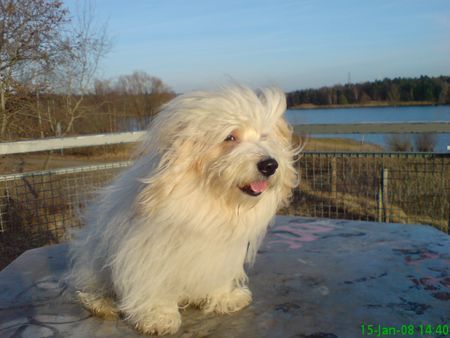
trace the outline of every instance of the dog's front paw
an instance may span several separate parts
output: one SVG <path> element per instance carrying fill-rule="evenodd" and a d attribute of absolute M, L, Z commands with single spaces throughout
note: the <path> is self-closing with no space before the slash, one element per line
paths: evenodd
<path fill-rule="evenodd" d="M 219 292 L 211 295 L 205 303 L 203 307 L 203 311 L 207 313 L 211 312 L 215 312 L 221 314 L 225 314 L 234 312 L 238 311 L 247 306 L 251 303 L 252 299 L 252 295 L 250 290 L 246 287 L 235 287 L 232 291 L 228 292 Z"/>
<path fill-rule="evenodd" d="M 144 334 L 157 335 L 162 335 L 173 334 L 177 332 L 181 325 L 181 316 L 178 309 L 173 310 L 161 309 L 154 309 L 151 313 L 145 316 L 136 316 L 140 318 L 138 319 L 133 316 L 128 320 L 137 330 Z"/>
<path fill-rule="evenodd" d="M 118 318 L 118 311 L 116 306 L 114 302 L 111 298 L 80 291 L 77 291 L 77 296 L 79 300 L 83 305 L 87 309 L 92 313 L 97 316 L 106 319 L 112 320 Z"/>

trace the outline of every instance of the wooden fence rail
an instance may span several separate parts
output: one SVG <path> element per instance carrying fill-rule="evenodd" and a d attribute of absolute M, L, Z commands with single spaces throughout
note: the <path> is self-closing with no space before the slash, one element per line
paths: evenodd
<path fill-rule="evenodd" d="M 0 142 L 0 155 L 23 153 L 73 148 L 128 143 L 137 142 L 145 134 L 145 130 L 144 131 L 128 132 L 104 134 L 69 137 L 40 139 L 14 142 Z M 450 121 L 423 123 L 419 122 L 415 123 L 376 123 L 354 124 L 305 124 L 293 126 L 295 133 L 304 135 L 307 134 L 364 134 L 405 133 L 450 133 Z"/>

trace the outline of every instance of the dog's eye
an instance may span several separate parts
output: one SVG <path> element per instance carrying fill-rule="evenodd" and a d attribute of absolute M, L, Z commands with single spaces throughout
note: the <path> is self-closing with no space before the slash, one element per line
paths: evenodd
<path fill-rule="evenodd" d="M 236 137 L 233 135 L 231 134 L 227 136 L 224 141 L 227 142 L 234 142 L 236 141 Z"/>

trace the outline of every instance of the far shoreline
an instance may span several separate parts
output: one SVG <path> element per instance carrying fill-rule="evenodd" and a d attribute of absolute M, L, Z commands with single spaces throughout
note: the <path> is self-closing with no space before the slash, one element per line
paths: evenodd
<path fill-rule="evenodd" d="M 360 108 L 381 108 L 404 107 L 413 107 L 436 106 L 445 106 L 450 104 L 439 103 L 431 101 L 415 101 L 411 102 L 405 101 L 394 102 L 380 101 L 373 101 L 368 103 L 348 104 L 340 104 L 320 105 L 312 104 L 308 103 L 299 105 L 296 105 L 286 108 L 292 110 L 298 110 L 321 109 L 337 109 Z"/>

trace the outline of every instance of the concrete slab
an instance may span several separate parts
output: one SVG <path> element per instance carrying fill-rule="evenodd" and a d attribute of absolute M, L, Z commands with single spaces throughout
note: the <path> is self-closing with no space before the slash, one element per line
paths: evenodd
<path fill-rule="evenodd" d="M 251 306 L 235 314 L 223 316 L 205 315 L 195 309 L 182 312 L 183 325 L 175 337 L 311 337 L 331 338 L 337 337 L 388 336 L 386 329 L 399 330 L 396 335 L 414 337 L 444 337 L 445 329 L 450 323 L 450 236 L 426 226 L 375 223 L 279 216 L 269 232 L 257 258 L 255 266 L 250 270 L 250 286 L 255 297 Z M 93 317 L 68 296 L 63 285 L 59 281 L 67 266 L 67 246 L 63 244 L 27 251 L 0 273 L 0 337 L 130 337 L 141 336 L 121 320 L 107 321 Z"/>

